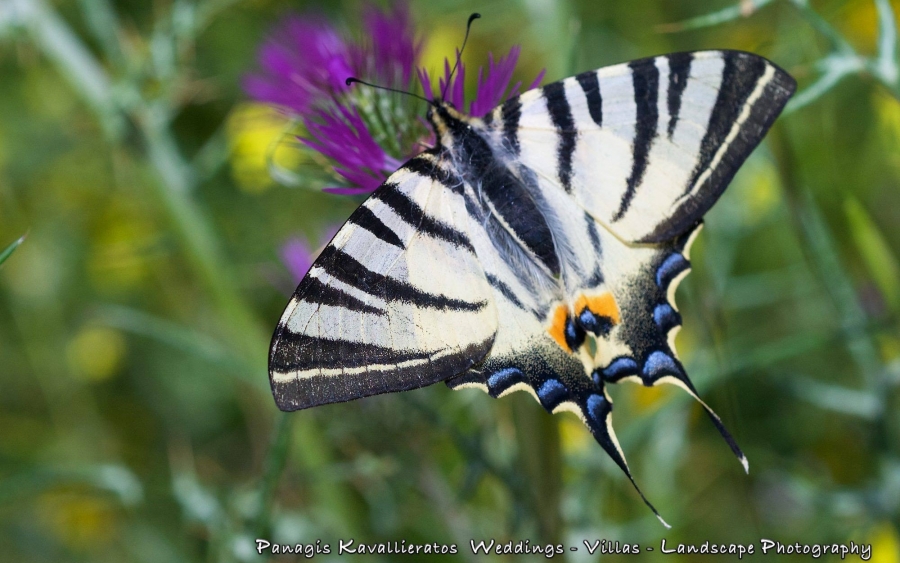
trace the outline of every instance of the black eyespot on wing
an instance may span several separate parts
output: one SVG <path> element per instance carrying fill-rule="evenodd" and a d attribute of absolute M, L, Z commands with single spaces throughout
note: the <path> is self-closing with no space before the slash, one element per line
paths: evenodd
<path fill-rule="evenodd" d="M 586 332 L 590 332 L 598 336 L 604 336 L 608 334 L 614 325 L 613 321 L 610 317 L 598 315 L 586 308 L 581 311 L 576 319 L 577 324 Z"/>

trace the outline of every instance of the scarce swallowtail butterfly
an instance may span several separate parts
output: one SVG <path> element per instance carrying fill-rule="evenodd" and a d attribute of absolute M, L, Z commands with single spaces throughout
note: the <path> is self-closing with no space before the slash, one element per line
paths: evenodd
<path fill-rule="evenodd" d="M 612 401 L 605 387 L 628 379 L 649 386 L 672 382 L 698 400 L 746 469 L 746 459 L 718 417 L 699 397 L 675 352 L 674 340 L 682 320 L 673 299 L 676 287 L 689 270 L 689 249 L 704 216 L 769 128 L 795 90 L 795 81 L 784 71 L 760 56 L 734 50 L 666 54 L 587 72 L 515 96 L 480 119 L 465 115 L 444 100 L 433 100 L 427 116 L 437 138 L 435 146 L 410 160 L 386 180 L 352 215 L 324 249 L 292 297 L 273 335 L 269 361 L 271 387 L 279 409 L 289 411 L 444 382 L 452 389 L 478 388 L 497 398 L 517 390 L 528 391 L 548 412 L 573 411 L 634 484 L 611 424 Z"/>

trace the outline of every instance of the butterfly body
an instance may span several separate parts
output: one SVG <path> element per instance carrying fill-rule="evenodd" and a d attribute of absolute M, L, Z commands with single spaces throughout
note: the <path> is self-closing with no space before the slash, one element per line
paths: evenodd
<path fill-rule="evenodd" d="M 271 382 L 278 407 L 290 410 L 444 382 L 453 389 L 476 387 L 497 398 L 516 390 L 528 391 L 549 412 L 568 410 L 579 416 L 609 455 L 632 478 L 611 426 L 612 403 L 605 386 L 627 379 L 649 385 L 675 383 L 700 400 L 675 352 L 674 338 L 682 322 L 674 302 L 675 288 L 689 270 L 689 249 L 702 218 L 774 120 L 795 88 L 788 74 L 756 55 L 725 50 L 667 55 L 591 71 L 521 94 L 481 118 L 466 116 L 447 103 L 435 101 L 427 114 L 437 138 L 436 146 L 408 161 L 362 204 L 326 248 L 297 289 L 274 335 L 270 357 Z M 701 402 L 746 468 L 745 458 L 711 409 Z"/>

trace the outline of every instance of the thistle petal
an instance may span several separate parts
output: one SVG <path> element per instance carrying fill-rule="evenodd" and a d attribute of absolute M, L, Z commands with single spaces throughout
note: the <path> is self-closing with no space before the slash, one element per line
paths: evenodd
<path fill-rule="evenodd" d="M 258 59 L 260 71 L 245 77 L 243 83 L 245 91 L 253 98 L 259 101 L 279 106 L 301 117 L 315 106 L 332 97 L 347 92 L 346 78 L 354 74 L 350 49 L 338 33 L 327 21 L 316 15 L 302 17 L 293 15 L 276 28 L 271 37 L 260 49 Z"/>
<path fill-rule="evenodd" d="M 321 15 L 288 16 L 260 48 L 258 58 L 259 70 L 243 78 L 244 89 L 256 100 L 275 105 L 299 118 L 307 131 L 301 143 L 325 157 L 331 164 L 333 173 L 348 184 L 328 187 L 325 191 L 344 194 L 366 193 L 375 190 L 401 162 L 412 155 L 430 137 L 428 130 L 415 120 L 412 106 L 380 98 L 384 93 L 370 91 L 363 97 L 347 87 L 345 80 L 351 76 L 360 76 L 384 86 L 406 90 L 414 78 L 418 78 L 427 99 L 435 98 L 429 74 L 416 66 L 422 50 L 422 41 L 417 39 L 407 3 L 397 0 L 386 12 L 368 4 L 363 11 L 364 38 L 349 42 Z M 520 51 L 517 46 L 497 61 L 490 55 L 487 69 L 479 68 L 476 93 L 468 112 L 480 117 L 504 100 Z M 460 62 L 453 76 L 450 60 L 445 60 L 443 76 L 439 78 L 440 95 L 460 110 L 464 110 L 466 66 Z M 520 83 L 515 83 L 509 95 L 517 94 Z"/>
<path fill-rule="evenodd" d="M 422 48 L 422 40 L 416 40 L 408 4 L 396 1 L 386 13 L 370 5 L 364 7 L 364 26 L 368 33 L 371 45 L 367 47 L 356 46 L 355 55 L 361 62 L 360 67 L 370 70 L 370 76 L 379 78 L 380 83 L 400 87 L 408 87 Z"/>

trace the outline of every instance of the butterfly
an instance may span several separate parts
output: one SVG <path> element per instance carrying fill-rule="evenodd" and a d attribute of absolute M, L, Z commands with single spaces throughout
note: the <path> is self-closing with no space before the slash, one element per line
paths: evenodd
<path fill-rule="evenodd" d="M 746 470 L 748 461 L 714 412 L 698 395 L 675 351 L 674 339 L 683 321 L 674 302 L 675 289 L 690 268 L 689 251 L 702 220 L 771 125 L 797 87 L 792 77 L 768 60 L 750 53 L 718 50 L 669 54 L 590 71 L 520 94 L 480 118 L 465 115 L 446 101 L 433 100 L 426 116 L 436 135 L 436 145 L 405 163 L 356 210 L 322 252 L 293 295 L 275 331 L 269 357 L 270 382 L 278 408 L 289 411 L 444 382 L 452 389 L 478 388 L 497 398 L 518 390 L 529 392 L 549 412 L 571 411 L 581 419 L 604 450 L 625 473 L 646 504 L 659 516 L 635 483 L 611 424 L 612 402 L 606 387 L 627 380 L 650 386 L 667 383 L 681 387 L 698 400 Z"/>

